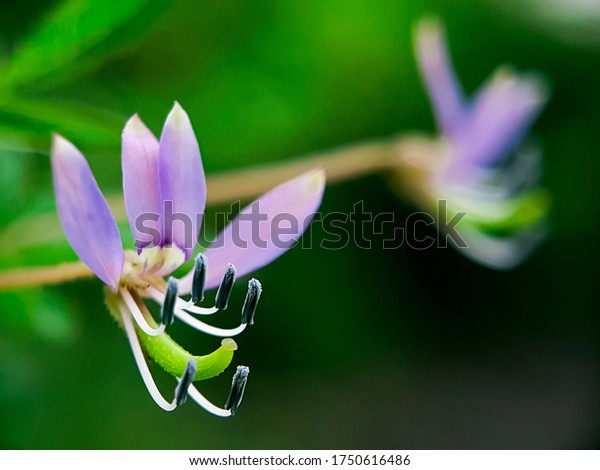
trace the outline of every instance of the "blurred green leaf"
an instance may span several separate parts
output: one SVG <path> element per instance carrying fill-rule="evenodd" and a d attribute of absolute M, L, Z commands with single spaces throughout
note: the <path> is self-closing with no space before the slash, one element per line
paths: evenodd
<path fill-rule="evenodd" d="M 34 333 L 40 337 L 52 341 L 65 341 L 73 338 L 76 331 L 75 317 L 72 310 L 63 297 L 47 289 L 27 289 L 14 292 L 0 293 L 0 308 L 3 312 L 4 328 L 21 331 L 28 333 Z"/>
<path fill-rule="evenodd" d="M 76 261 L 78 257 L 68 243 L 60 224 L 56 213 L 48 213 L 35 216 L 27 216 L 17 220 L 0 233 L 0 269 L 6 269 L 26 266 L 53 265 L 65 261 Z M 133 238 L 127 221 L 123 221 L 118 224 L 123 242 L 124 248 L 133 248 Z"/>
<path fill-rule="evenodd" d="M 87 50 L 99 44 L 116 30 L 134 18 L 149 4 L 150 0 L 130 0 L 118 2 L 108 2 L 101 0 L 68 0 L 61 3 L 43 20 L 0 71 L 0 87 L 11 90 L 17 87 L 51 75 L 70 74 L 71 69 L 65 66 L 77 60 Z M 102 50 L 105 54 L 112 52 L 111 48 Z M 100 55 L 96 54 L 95 61 L 101 60 Z"/>
<path fill-rule="evenodd" d="M 0 225 L 3 226 L 13 219 L 20 215 L 19 211 L 20 209 L 19 204 L 21 197 L 26 191 L 22 183 L 25 179 L 27 175 L 27 159 L 23 158 L 14 158 L 14 155 L 9 152 L 2 152 L 0 155 L 0 204 L 3 209 L 0 213 Z"/>
<path fill-rule="evenodd" d="M 49 149 L 51 133 L 56 132 L 67 136 L 79 145 L 92 145 L 98 148 L 118 146 L 122 125 L 125 119 L 119 115 L 74 102 L 44 99 L 19 99 L 0 108 L 0 140 L 2 147 L 14 150 L 31 150 L 47 153 Z"/>

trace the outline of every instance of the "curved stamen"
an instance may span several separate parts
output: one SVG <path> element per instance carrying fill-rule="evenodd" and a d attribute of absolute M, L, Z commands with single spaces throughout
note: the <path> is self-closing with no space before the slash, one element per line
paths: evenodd
<path fill-rule="evenodd" d="M 193 385 L 189 387 L 189 396 L 198 404 L 206 410 L 217 416 L 224 417 L 228 417 L 234 415 L 241 403 L 247 382 L 247 380 L 249 373 L 249 368 L 245 366 L 238 366 L 232 380 L 231 390 L 224 408 L 220 408 L 213 404 L 204 397 Z"/>
<path fill-rule="evenodd" d="M 225 409 L 230 410 L 232 415 L 234 415 L 242 401 L 249 373 L 249 368 L 245 366 L 238 366 L 232 380 L 232 384 L 229 396 L 224 407 Z"/>
<path fill-rule="evenodd" d="M 247 324 L 242 322 L 238 327 L 231 329 L 223 329 L 209 325 L 197 319 L 182 309 L 175 309 L 175 316 L 182 321 L 192 327 L 198 330 L 211 335 L 219 337 L 229 337 L 238 335 L 246 328 Z"/>
<path fill-rule="evenodd" d="M 219 311 L 219 309 L 215 307 L 207 308 L 198 307 L 194 305 L 190 302 L 186 302 L 182 301 L 182 306 L 178 301 L 177 307 L 187 311 L 187 312 L 192 313 L 198 315 L 211 315 Z"/>
<path fill-rule="evenodd" d="M 167 288 L 161 308 L 161 321 L 162 325 L 168 326 L 172 324 L 174 320 L 174 313 L 175 307 L 178 291 L 178 281 L 172 277 L 168 279 Z"/>
<path fill-rule="evenodd" d="M 199 255 L 196 260 L 194 275 L 199 272 L 198 282 L 190 300 L 186 301 L 176 296 L 174 301 L 176 309 L 184 310 L 190 313 L 200 315 L 210 315 L 227 308 L 232 289 L 235 282 L 236 270 L 232 264 L 228 265 L 216 295 L 215 300 L 215 307 L 209 308 L 199 307 L 195 305 L 196 299 L 203 299 L 203 283 L 202 276 L 206 277 L 206 259 L 203 255 Z M 161 289 L 151 285 L 145 289 L 145 293 L 152 298 L 162 306 L 168 300 L 169 290 L 165 293 Z M 168 283 L 171 283 L 174 278 L 170 278 Z M 202 289 L 199 287 L 202 283 Z"/>
<path fill-rule="evenodd" d="M 129 311 L 133 317 L 137 324 L 142 330 L 145 333 L 150 336 L 157 336 L 161 334 L 165 331 L 165 325 L 163 324 L 156 328 L 151 327 L 146 320 L 141 310 L 137 303 L 128 289 L 122 288 L 119 291 Z"/>
<path fill-rule="evenodd" d="M 175 390 L 175 401 L 178 406 L 184 404 L 187 398 L 188 394 L 188 389 L 192 382 L 196 374 L 197 370 L 197 365 L 195 359 L 190 359 L 187 364 L 184 372 L 182 376 L 179 380 L 178 384 Z"/>
<path fill-rule="evenodd" d="M 147 364 L 141 347 L 128 311 L 123 304 L 119 303 L 119 307 L 126 333 L 140 374 L 149 393 L 158 406 L 167 411 L 172 411 L 178 406 L 174 399 L 173 402 L 169 402 L 163 397 L 154 381 Z"/>
<path fill-rule="evenodd" d="M 257 280 L 253 278 L 249 281 L 247 294 L 242 308 L 242 314 L 241 323 L 247 323 L 253 326 L 254 322 L 254 319 L 258 303 L 262 292 L 262 288 L 261 283 Z"/>
<path fill-rule="evenodd" d="M 207 273 L 207 262 L 206 258 L 203 254 L 199 254 L 195 260 L 191 293 L 191 300 L 194 304 L 200 302 L 204 299 L 204 291 Z"/>
<path fill-rule="evenodd" d="M 207 411 L 217 416 L 222 417 L 228 417 L 232 416 L 231 410 L 219 408 L 203 396 L 197 389 L 194 385 L 190 385 L 188 389 L 188 393 L 189 397 L 193 399 L 196 403 Z"/>
<path fill-rule="evenodd" d="M 254 278 L 249 281 L 247 294 L 242 308 L 241 323 L 238 327 L 231 329 L 223 329 L 209 325 L 195 318 L 191 314 L 195 313 L 202 314 L 212 314 L 221 309 L 227 308 L 227 305 L 235 279 L 236 271 L 233 265 L 229 264 L 217 293 L 213 309 L 206 309 L 193 305 L 193 301 L 186 302 L 176 296 L 177 292 L 177 281 L 171 277 L 168 282 L 167 292 L 165 293 L 155 286 L 150 286 L 144 290 L 146 294 L 162 305 L 163 324 L 170 324 L 173 320 L 168 314 L 172 311 L 173 315 L 193 328 L 208 334 L 219 337 L 229 337 L 238 335 L 245 329 L 248 324 L 253 324 L 257 307 L 262 291 L 261 283 Z"/>
<path fill-rule="evenodd" d="M 180 309 L 185 310 L 191 313 L 199 315 L 211 315 L 219 311 L 219 309 L 215 307 L 209 308 L 205 308 L 196 306 L 190 301 L 185 301 L 178 297 L 175 301 L 175 305 L 176 309 Z M 150 286 L 144 290 L 146 295 L 154 300 L 161 305 L 164 303 L 165 293 L 153 286 Z"/>
<path fill-rule="evenodd" d="M 232 264 L 228 264 L 224 276 L 220 285 L 217 291 L 215 301 L 215 307 L 224 310 L 227 308 L 229 299 L 233 286 L 235 282 L 236 272 L 235 268 Z"/>

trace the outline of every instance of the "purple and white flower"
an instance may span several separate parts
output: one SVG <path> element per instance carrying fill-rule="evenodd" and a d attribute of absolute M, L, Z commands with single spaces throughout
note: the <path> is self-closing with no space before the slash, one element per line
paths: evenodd
<path fill-rule="evenodd" d="M 416 28 L 415 49 L 417 60 L 433 109 L 443 145 L 442 155 L 433 162 L 423 162 L 428 171 L 422 189 L 433 205 L 439 200 L 446 200 L 451 212 L 467 214 L 460 223 L 461 235 L 469 246 L 461 251 L 467 256 L 489 267 L 501 269 L 513 267 L 522 261 L 543 236 L 543 221 L 548 209 L 548 196 L 538 186 L 540 153 L 535 147 L 523 145 L 523 140 L 548 100 L 548 92 L 543 79 L 532 73 L 518 74 L 505 67 L 499 68 L 489 81 L 482 86 L 472 98 L 466 97 L 452 67 L 443 28 L 434 20 L 428 19 L 420 22 Z"/>
<path fill-rule="evenodd" d="M 239 327 L 231 329 L 221 329 L 200 321 L 197 315 L 209 315 L 226 308 L 235 277 L 247 275 L 275 260 L 294 244 L 306 229 L 320 205 L 325 187 L 324 173 L 319 170 L 312 171 L 282 184 L 258 199 L 236 217 L 204 252 L 196 257 L 193 269 L 179 283 L 175 278 L 163 279 L 193 256 L 206 204 L 206 183 L 198 143 L 188 116 L 176 102 L 166 121 L 159 141 L 136 114 L 128 121 L 122 134 L 122 163 L 125 206 L 137 249 L 124 250 L 117 224 L 85 158 L 75 146 L 59 135 L 54 135 L 51 156 L 57 209 L 67 239 L 81 260 L 106 284 L 107 304 L 127 334 L 139 369 L 150 394 L 160 407 L 169 411 L 183 403 L 188 395 L 211 412 L 220 416 L 228 416 L 234 413 L 241 400 L 248 374 L 248 368 L 239 367 L 234 377 L 231 394 L 224 408 L 219 408 L 206 400 L 193 385 L 191 381 L 216 376 L 229 364 L 236 345 L 230 337 L 241 333 L 253 319 L 262 288 L 257 279 L 250 280 Z M 191 356 L 164 333 L 174 317 L 207 334 L 225 338 L 220 349 L 208 356 Z M 167 371 L 179 379 L 174 400 L 166 400 L 155 385 L 144 357 L 144 350 Z M 270 238 L 271 223 L 280 213 L 296 219 L 295 230 L 283 243 Z M 218 288 L 214 307 L 208 308 L 195 305 L 204 298 L 204 289 Z M 145 305 L 149 299 L 161 307 L 161 321 L 156 322 Z M 262 218 L 249 223 L 242 216 L 257 206 Z M 186 224 L 166 220 L 167 212 L 185 216 Z M 180 297 L 191 293 L 189 301 Z M 264 244 L 256 245 L 255 240 L 263 240 Z M 245 244 L 236 243 L 241 238 Z"/>

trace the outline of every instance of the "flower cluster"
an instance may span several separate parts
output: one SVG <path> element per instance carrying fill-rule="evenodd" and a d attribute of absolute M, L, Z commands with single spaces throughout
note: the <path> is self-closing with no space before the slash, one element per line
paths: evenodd
<path fill-rule="evenodd" d="M 223 409 L 215 406 L 200 394 L 192 382 L 218 376 L 230 363 L 237 346 L 231 337 L 240 333 L 253 321 L 263 286 L 255 279 L 251 279 L 242 309 L 240 326 L 232 329 L 221 329 L 205 323 L 196 317 L 226 309 L 236 276 L 244 276 L 276 259 L 295 243 L 307 227 L 320 205 L 325 185 L 324 173 L 319 170 L 312 171 L 278 186 L 241 211 L 206 250 L 195 258 L 192 270 L 180 280 L 167 276 L 193 256 L 206 202 L 206 183 L 198 143 L 188 116 L 176 102 L 166 121 L 159 141 L 135 114 L 127 123 L 122 134 L 122 160 L 124 199 L 136 249 L 124 250 L 117 224 L 85 158 L 74 145 L 59 135 L 54 136 L 51 155 L 57 209 L 67 239 L 78 256 L 106 285 L 106 299 L 109 310 L 125 331 L 144 382 L 151 396 L 162 409 L 170 411 L 185 402 L 188 396 L 216 416 L 229 416 L 234 414 L 242 399 L 249 371 L 247 367 L 239 366 L 233 378 L 231 393 Z M 175 318 L 204 333 L 224 338 L 216 351 L 204 356 L 194 356 L 177 344 L 165 331 Z M 145 359 L 145 353 L 170 374 L 178 379 L 173 400 L 166 400 L 156 386 Z M 285 243 L 270 241 L 271 221 L 281 213 L 300 221 Z M 200 307 L 205 289 L 218 288 L 213 308 Z M 244 216 L 257 207 L 263 218 L 248 223 Z M 150 301 L 160 307 L 160 320 L 156 321 L 147 305 Z M 167 210 L 184 217 L 188 223 L 182 224 L 167 218 Z M 256 245 L 255 240 L 267 240 L 266 244 Z"/>

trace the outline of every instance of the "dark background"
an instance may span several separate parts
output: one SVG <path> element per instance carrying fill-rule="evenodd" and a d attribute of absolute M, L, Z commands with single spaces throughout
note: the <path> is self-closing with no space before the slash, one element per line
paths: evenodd
<path fill-rule="evenodd" d="M 543 72 L 552 87 L 552 100 L 533 131 L 545 149 L 543 183 L 553 196 L 550 237 L 523 266 L 509 272 L 496 272 L 477 266 L 451 249 L 382 250 L 382 240 L 390 234 L 375 235 L 371 251 L 351 245 L 342 250 L 320 250 L 321 228 L 313 226 L 313 250 L 295 249 L 257 274 L 265 289 L 255 326 L 239 337 L 235 363 L 248 364 L 252 371 L 242 409 L 233 419 L 217 419 L 190 403 L 172 413 L 162 412 L 147 395 L 125 339 L 105 309 L 99 280 L 0 294 L 0 445 L 4 448 L 174 448 L 178 449 L 411 448 L 596 448 L 600 442 L 597 214 L 598 197 L 600 104 L 600 7 L 572 1 L 566 14 L 559 1 L 321 1 L 178 1 L 152 2 L 109 39 L 45 77 L 22 86 L 21 99 L 65 104 L 62 113 L 40 109 L 24 113 L 25 105 L 0 88 L 0 267 L 5 268 L 76 258 L 65 243 L 22 249 L 18 243 L 32 234 L 5 231 L 21 216 L 52 210 L 54 205 L 48 156 L 50 132 L 58 129 L 82 148 L 106 194 L 120 192 L 120 126 L 136 111 L 157 134 L 175 99 L 189 112 L 200 142 L 207 173 L 283 159 L 347 143 L 412 130 L 433 131 L 433 118 L 417 73 L 412 50 L 412 26 L 424 14 L 436 13 L 446 25 L 453 57 L 464 86 L 471 93 L 502 63 Z M 323 212 L 349 212 L 358 200 L 373 212 L 394 211 L 401 221 L 416 209 L 402 202 L 376 175 L 327 188 Z M 3 2 L 0 8 L 0 60 L 4 63 L 57 2 L 31 1 Z M 173 336 L 198 355 L 215 347 L 219 341 L 174 325 Z M 225 401 L 232 369 L 198 388 L 216 402 Z M 243 281 L 234 290 L 231 309 L 237 311 L 244 295 Z M 104 123 L 101 130 L 88 129 L 79 115 Z M 221 321 L 234 324 L 238 314 L 226 312 Z M 164 377 L 165 394 L 174 382 Z"/>

